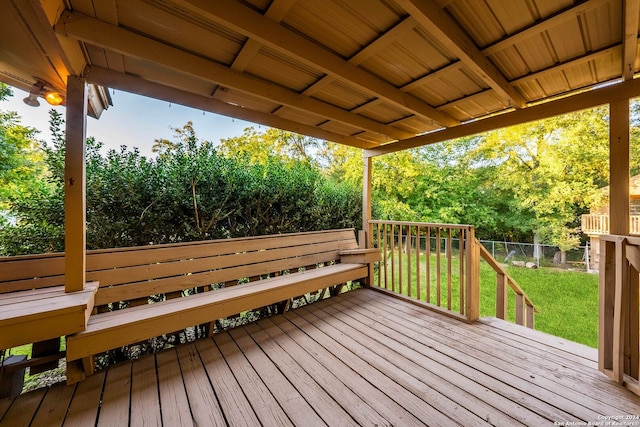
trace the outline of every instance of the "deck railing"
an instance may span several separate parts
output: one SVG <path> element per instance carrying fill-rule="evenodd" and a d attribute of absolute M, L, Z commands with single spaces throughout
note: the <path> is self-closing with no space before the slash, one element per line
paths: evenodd
<path fill-rule="evenodd" d="M 533 329 L 534 327 L 534 315 L 538 312 L 533 303 L 530 299 L 512 277 L 508 275 L 503 266 L 499 263 L 496 260 L 486 248 L 478 242 L 481 258 L 496 272 L 496 317 L 507 321 L 509 289 L 515 293 L 515 322 L 520 325 L 526 326 Z"/>
<path fill-rule="evenodd" d="M 480 307 L 480 256 L 496 271 L 497 279 L 496 318 L 506 319 L 508 310 L 508 291 L 512 290 L 515 295 L 515 323 L 533 328 L 535 308 L 532 302 L 518 285 L 475 237 L 475 230 L 473 226 L 468 225 L 372 220 L 373 242 L 382 251 L 382 261 L 375 272 L 372 285 L 419 301 L 440 312 L 470 322 L 478 320 Z"/>
<path fill-rule="evenodd" d="M 640 284 L 640 238 L 627 236 L 603 235 L 600 239 L 599 323 L 599 369 L 610 377 L 640 396 Z"/>
<path fill-rule="evenodd" d="M 605 214 L 586 214 L 581 216 L 581 230 L 588 235 L 601 235 L 609 233 L 609 215 Z M 640 234 L 640 215 L 630 215 L 630 234 Z"/>
<path fill-rule="evenodd" d="M 423 302 L 435 309 L 449 315 L 471 322 L 477 320 L 479 313 L 477 265 L 478 261 L 474 227 L 467 225 L 435 224 L 427 223 L 372 220 L 374 243 L 382 252 L 382 259 L 374 276 L 373 285 Z"/>

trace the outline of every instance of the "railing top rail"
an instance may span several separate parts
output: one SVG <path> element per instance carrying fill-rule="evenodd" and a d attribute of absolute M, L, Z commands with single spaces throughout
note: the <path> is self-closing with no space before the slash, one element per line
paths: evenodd
<path fill-rule="evenodd" d="M 604 234 L 599 237 L 601 241 L 605 241 L 614 242 L 622 240 L 626 240 L 629 244 L 633 245 L 640 246 L 640 237 L 636 236 L 622 235 L 618 235 Z"/>
<path fill-rule="evenodd" d="M 433 227 L 448 228 L 465 230 L 469 229 L 474 228 L 474 226 L 465 224 L 450 224 L 438 223 L 416 222 L 403 221 L 385 220 L 368 220 L 369 224 L 389 224 L 409 226 Z"/>
<path fill-rule="evenodd" d="M 533 307 L 536 314 L 538 311 L 531 300 L 517 283 L 506 271 L 502 265 L 498 263 L 488 250 L 476 239 L 476 243 L 479 247 L 481 256 L 496 272 L 505 276 L 510 287 L 517 295 L 521 295 L 524 299 L 526 305 Z"/>

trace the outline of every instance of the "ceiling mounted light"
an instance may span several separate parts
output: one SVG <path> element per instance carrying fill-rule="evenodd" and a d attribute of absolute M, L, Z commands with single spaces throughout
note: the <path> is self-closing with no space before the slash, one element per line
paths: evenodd
<path fill-rule="evenodd" d="M 29 91 L 29 95 L 23 99 L 23 102 L 27 105 L 34 107 L 38 107 L 40 104 L 37 98 L 37 94 Z"/>
<path fill-rule="evenodd" d="M 45 95 L 45 99 L 49 104 L 53 106 L 57 106 L 62 104 L 64 99 L 60 93 L 55 91 L 47 91 Z"/>
<path fill-rule="evenodd" d="M 61 93 L 54 90 L 48 90 L 52 86 L 40 79 L 36 79 L 36 81 L 29 90 L 29 95 L 22 100 L 27 105 L 35 107 L 38 107 L 40 104 L 37 98 L 42 96 L 51 106 L 57 106 L 63 104 L 64 99 Z"/>

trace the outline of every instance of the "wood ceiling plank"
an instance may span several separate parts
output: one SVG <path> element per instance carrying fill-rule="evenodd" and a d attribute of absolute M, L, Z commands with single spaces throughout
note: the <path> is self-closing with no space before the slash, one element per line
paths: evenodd
<path fill-rule="evenodd" d="M 509 83 L 497 68 L 478 48 L 474 42 L 454 20 L 432 0 L 398 0 L 399 4 L 403 7 L 422 25 L 425 30 L 441 43 L 492 88 L 502 96 L 511 101 L 512 105 L 517 108 L 523 108 L 527 105 L 524 97 L 513 87 Z"/>
<path fill-rule="evenodd" d="M 365 151 L 365 157 L 371 157 L 395 152 L 458 138 L 479 134 L 485 132 L 560 115 L 618 101 L 640 96 L 640 78 L 564 97 L 556 100 L 545 102 L 519 110 L 515 110 L 480 120 L 475 121 L 452 128 L 442 130 L 404 140 L 391 143 Z"/>
<path fill-rule="evenodd" d="M 417 24 L 413 18 L 408 17 L 386 32 L 352 57 L 348 61 L 357 66 L 372 56 L 392 43 L 400 37 L 406 32 L 414 28 Z M 309 96 L 321 90 L 333 81 L 333 76 L 327 75 L 319 80 L 304 91 L 303 94 Z"/>
<path fill-rule="evenodd" d="M 339 121 L 396 139 L 409 137 L 405 132 L 312 98 L 304 96 L 283 87 L 231 70 L 224 66 L 140 35 L 119 27 L 116 27 L 82 14 L 66 11 L 56 25 L 56 31 L 63 35 L 128 56 L 159 65 L 213 83 L 232 88 L 272 101 Z"/>
<path fill-rule="evenodd" d="M 557 14 L 512 35 L 481 50 L 485 56 L 489 56 L 523 41 L 540 34 L 549 29 L 560 25 L 571 19 L 575 19 L 579 16 L 590 10 L 597 8 L 611 0 L 590 0 Z"/>
<path fill-rule="evenodd" d="M 87 80 L 93 83 L 124 91 L 195 108 L 213 113 L 244 120 L 293 132 L 360 148 L 371 148 L 371 144 L 349 136 L 326 131 L 316 127 L 304 125 L 269 114 L 230 104 L 214 99 L 149 81 L 130 75 L 124 74 L 91 65 L 85 71 L 83 75 Z"/>
<path fill-rule="evenodd" d="M 403 92 L 387 82 L 343 59 L 332 52 L 281 26 L 251 9 L 234 0 L 219 0 L 215 2 L 211 2 L 204 0 L 179 0 L 180 5 L 194 12 L 205 16 L 218 24 L 251 38 L 255 39 L 277 51 L 293 57 L 326 73 L 360 88 L 370 92 L 374 95 L 414 113 L 437 121 L 445 126 L 457 126 L 459 122 L 409 94 Z"/>
<path fill-rule="evenodd" d="M 623 0 L 624 8 L 624 23 L 623 46 L 623 66 L 622 73 L 624 81 L 632 79 L 635 73 L 635 65 L 637 48 L 639 15 L 640 13 L 640 0 Z"/>

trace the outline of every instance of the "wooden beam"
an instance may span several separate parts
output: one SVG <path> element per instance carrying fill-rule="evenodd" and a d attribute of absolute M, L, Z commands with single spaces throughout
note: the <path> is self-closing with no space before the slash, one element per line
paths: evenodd
<path fill-rule="evenodd" d="M 440 42 L 448 50 L 462 61 L 468 67 L 472 70 L 486 83 L 502 96 L 510 101 L 514 108 L 523 108 L 527 105 L 524 97 L 513 87 L 509 83 L 498 69 L 479 49 L 474 42 L 447 12 L 442 9 L 433 0 L 399 0 L 399 4 L 423 26 L 425 30 Z"/>
<path fill-rule="evenodd" d="M 80 291 L 84 289 L 86 265 L 86 175 L 85 167 L 87 99 L 88 90 L 84 78 L 69 75 L 67 85 L 66 128 L 65 163 L 65 292 Z"/>
<path fill-rule="evenodd" d="M 204 96 L 173 88 L 132 76 L 94 66 L 90 66 L 85 69 L 83 76 L 92 83 L 141 95 L 214 113 L 282 129 L 301 134 L 359 148 L 370 148 L 374 145 L 366 141 L 324 130 L 318 127 L 309 126 L 269 114 L 234 105 Z"/>
<path fill-rule="evenodd" d="M 352 64 L 325 48 L 274 22 L 252 9 L 234 0 L 219 0 L 212 2 L 205 0 L 178 0 L 180 5 L 221 25 L 248 37 L 255 39 L 275 50 L 294 58 L 321 71 L 369 93 L 405 110 L 436 121 L 445 126 L 458 126 L 459 121 L 444 113 L 437 110 L 423 101 L 411 95 L 401 91 L 386 81 Z"/>
<path fill-rule="evenodd" d="M 253 39 L 248 39 L 243 46 L 231 65 L 231 69 L 238 71 L 244 71 L 247 66 L 251 62 L 262 46 L 259 42 Z M 274 0 L 270 5 L 265 14 L 264 15 L 275 22 L 280 22 L 289 10 L 295 3 L 296 0 Z"/>
<path fill-rule="evenodd" d="M 65 12 L 56 25 L 56 31 L 63 35 L 134 58 L 149 62 L 213 83 L 231 88 L 303 111 L 313 113 L 355 127 L 386 136 L 392 140 L 408 137 L 412 134 L 345 110 L 319 100 L 301 95 L 293 91 L 266 81 L 231 70 L 227 67 L 127 30 L 103 22 L 94 18 L 75 12 Z"/>
<path fill-rule="evenodd" d="M 415 27 L 417 24 L 413 18 L 409 17 L 401 21 L 372 42 L 349 59 L 349 62 L 355 65 L 359 65 L 396 40 L 404 34 Z M 334 79 L 331 75 L 325 75 L 325 76 L 312 85 L 303 92 L 306 95 L 312 95 L 323 88 Z"/>
<path fill-rule="evenodd" d="M 610 0 L 588 0 L 571 7 L 563 11 L 545 19 L 483 49 L 482 52 L 486 57 L 508 48 L 518 43 L 540 34 L 548 30 L 561 25 L 570 20 L 574 20 L 589 11 L 604 5 L 610 3 Z"/>
<path fill-rule="evenodd" d="M 628 98 L 610 103 L 610 181 L 609 202 L 610 234 L 619 235 L 628 235 L 630 226 L 629 177 L 629 103 Z"/>
<path fill-rule="evenodd" d="M 624 18 L 623 49 L 623 66 L 622 73 L 624 81 L 632 79 L 635 73 L 635 66 L 637 51 L 638 28 L 640 9 L 640 0 L 623 0 L 624 7 L 623 14 Z"/>
<path fill-rule="evenodd" d="M 375 156 L 390 153 L 463 137 L 474 135 L 493 130 L 551 117 L 601 105 L 616 101 L 625 100 L 635 97 L 640 96 L 640 79 L 618 83 L 568 96 L 552 101 L 542 103 L 519 110 L 512 111 L 467 123 L 457 127 L 434 132 L 424 135 L 383 145 L 366 151 L 365 156 Z"/>

